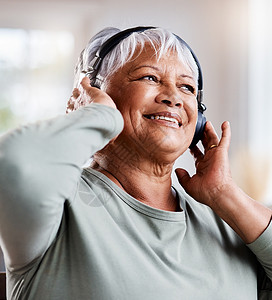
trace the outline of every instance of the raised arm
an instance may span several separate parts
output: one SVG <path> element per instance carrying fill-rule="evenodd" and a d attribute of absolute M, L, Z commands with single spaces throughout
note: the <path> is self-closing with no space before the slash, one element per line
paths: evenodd
<path fill-rule="evenodd" d="M 119 111 L 108 106 L 99 104 L 104 102 L 98 100 L 97 103 L 90 104 L 64 116 L 22 127 L 3 136 L 0 141 L 0 241 L 5 257 L 7 267 L 13 270 L 29 263 L 44 253 L 54 238 L 59 227 L 63 211 L 63 205 L 66 199 L 72 200 L 77 183 L 80 177 L 83 164 L 99 149 L 103 148 L 106 144 L 122 130 L 123 120 Z"/>
<path fill-rule="evenodd" d="M 196 200 L 208 206 L 220 217 L 231 226 L 256 255 L 266 270 L 268 276 L 272 279 L 272 227 L 271 223 L 272 210 L 251 198 L 236 185 L 231 176 L 228 157 L 228 151 L 231 133 L 229 123 L 225 121 L 222 125 L 222 136 L 220 140 L 217 136 L 210 122 L 207 122 L 203 139 L 204 153 L 202 153 L 198 147 L 192 148 L 192 153 L 196 161 L 196 174 L 191 177 L 184 169 L 177 169 L 176 171 L 179 181 L 186 191 L 189 194 Z"/>

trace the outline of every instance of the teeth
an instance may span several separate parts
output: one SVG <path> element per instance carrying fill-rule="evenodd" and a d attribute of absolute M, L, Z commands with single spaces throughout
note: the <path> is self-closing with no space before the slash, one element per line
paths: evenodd
<path fill-rule="evenodd" d="M 179 125 L 178 121 L 174 118 L 163 116 L 150 116 L 150 119 L 163 120 L 164 120 L 176 123 L 178 125 Z"/>

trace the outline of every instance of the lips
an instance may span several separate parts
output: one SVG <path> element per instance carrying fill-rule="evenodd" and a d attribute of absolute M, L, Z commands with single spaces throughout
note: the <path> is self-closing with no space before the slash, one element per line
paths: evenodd
<path fill-rule="evenodd" d="M 159 113 L 154 113 L 146 115 L 144 115 L 145 118 L 153 120 L 161 120 L 173 123 L 180 127 L 181 125 L 182 127 L 182 122 L 181 118 L 178 114 L 174 113 L 166 112 L 157 112 Z"/>

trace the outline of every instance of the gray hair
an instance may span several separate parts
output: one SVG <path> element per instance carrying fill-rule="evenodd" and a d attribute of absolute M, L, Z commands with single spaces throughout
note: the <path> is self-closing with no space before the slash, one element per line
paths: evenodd
<path fill-rule="evenodd" d="M 101 88 L 103 89 L 102 85 L 106 84 L 108 79 L 120 68 L 127 62 L 131 60 L 140 45 L 140 54 L 143 49 L 145 44 L 148 43 L 153 47 L 158 60 L 170 50 L 176 52 L 181 62 L 188 66 L 191 70 L 196 83 L 198 79 L 198 68 L 190 50 L 188 48 L 185 43 L 180 40 L 171 32 L 162 28 L 154 28 L 139 32 L 134 32 L 124 39 L 107 54 L 103 60 L 98 73 L 99 77 L 103 77 L 103 81 L 101 84 Z M 82 77 L 82 71 L 86 71 L 89 69 L 97 51 L 103 43 L 116 33 L 120 32 L 120 29 L 109 27 L 102 30 L 93 37 L 89 42 L 86 47 L 81 53 L 75 69 L 75 76 L 74 87 L 78 87 Z"/>

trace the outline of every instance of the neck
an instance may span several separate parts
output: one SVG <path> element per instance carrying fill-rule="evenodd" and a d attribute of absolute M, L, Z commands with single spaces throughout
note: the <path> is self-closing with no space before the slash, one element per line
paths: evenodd
<path fill-rule="evenodd" d="M 154 160 L 148 160 L 140 159 L 136 154 L 126 159 L 121 155 L 113 155 L 115 151 L 100 151 L 94 156 L 94 160 L 91 167 L 99 171 L 105 175 L 121 188 L 133 197 L 142 202 L 152 207 L 168 211 L 176 211 L 181 210 L 174 191 L 171 187 L 171 173 L 173 164 L 163 163 L 159 163 Z"/>

